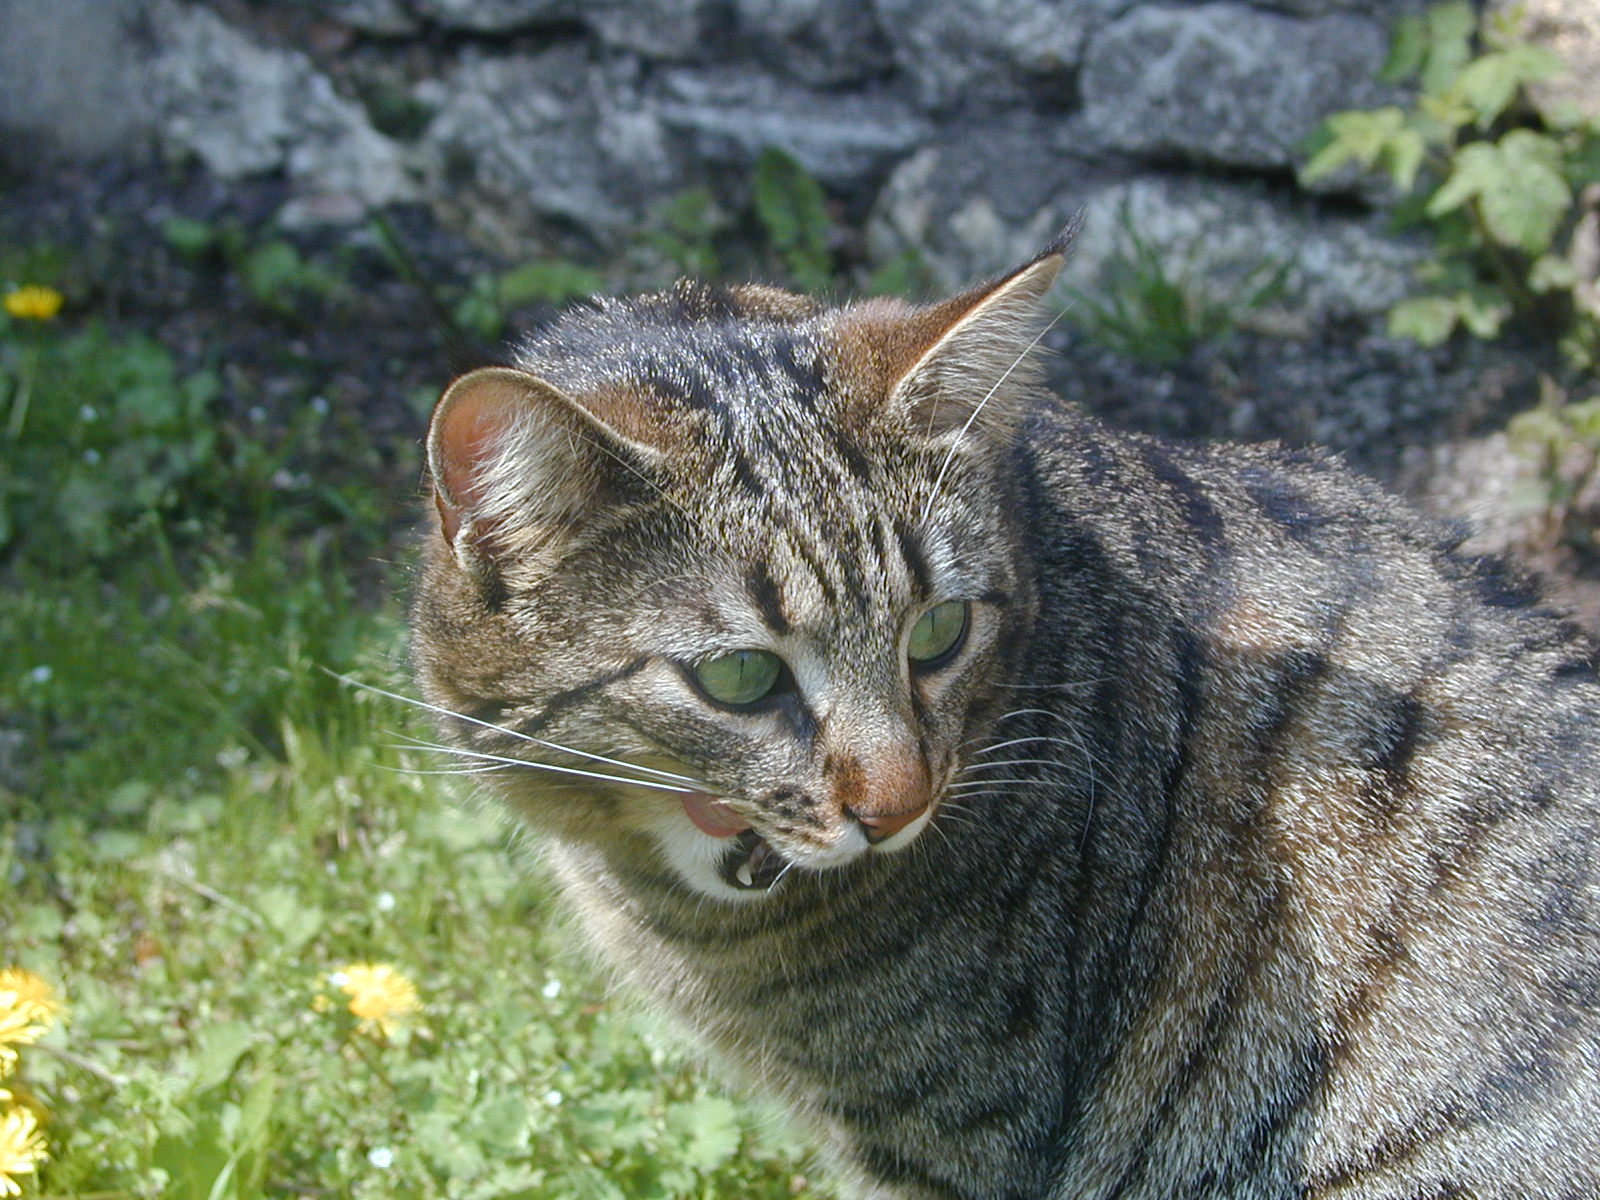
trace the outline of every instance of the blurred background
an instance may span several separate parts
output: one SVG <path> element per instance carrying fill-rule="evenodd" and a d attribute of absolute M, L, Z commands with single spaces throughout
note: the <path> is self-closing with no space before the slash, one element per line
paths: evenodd
<path fill-rule="evenodd" d="M 0 1184 L 56 1196 L 833 1196 L 800 1136 L 717 1087 L 676 1042 L 596 981 L 551 908 L 537 865 L 411 740 L 427 727 L 384 691 L 406 693 L 402 617 L 410 548 L 424 507 L 418 442 L 442 384 L 580 296 L 658 287 L 681 275 L 770 282 L 840 298 L 879 291 L 931 298 L 1029 258 L 1073 218 L 1084 221 L 1046 346 L 1061 393 L 1120 425 L 1167 435 L 1325 445 L 1445 519 L 1470 519 L 1469 549 L 1513 555 L 1576 620 L 1600 629 L 1594 518 L 1600 511 L 1600 7 L 1590 0 L 1434 4 L 1397 0 L 245 0 L 0 0 L 0 960 L 49 990 L 32 1003 L 0 973 Z"/>

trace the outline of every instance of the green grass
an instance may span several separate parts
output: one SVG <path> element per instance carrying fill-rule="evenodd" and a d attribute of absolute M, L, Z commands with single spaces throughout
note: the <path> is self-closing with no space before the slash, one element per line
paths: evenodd
<path fill-rule="evenodd" d="M 690 1049 L 625 997 L 613 996 L 582 953 L 534 859 L 433 760 L 393 746 L 415 715 L 400 704 L 338 682 L 343 673 L 403 692 L 403 567 L 382 568 L 416 499 L 414 445 L 383 448 L 403 481 L 386 490 L 360 418 L 296 396 L 275 424 L 225 412 L 214 374 L 182 367 L 157 341 L 75 320 L 69 308 L 56 323 L 0 320 L 0 881 L 0 964 L 37 971 L 67 1004 L 42 1043 L 26 1047 L 3 1087 L 41 1114 L 50 1155 L 39 1174 L 18 1176 L 24 1196 L 214 1200 L 249 1197 L 549 1197 L 561 1200 L 829 1197 L 777 1114 L 719 1091 Z M 388 963 L 416 985 L 422 1009 L 390 1037 L 364 1030 L 328 976 L 355 963 Z"/>
<path fill-rule="evenodd" d="M 425 759 L 385 747 L 407 716 L 368 692 L 339 695 L 343 747 L 286 722 L 279 732 L 282 759 L 246 756 L 206 790 L 125 784 L 101 803 L 122 821 L 94 823 L 71 813 L 9 827 L 0 846 L 0 870 L 15 881 L 0 957 L 43 974 L 67 999 L 69 1015 L 40 1046 L 23 1049 L 22 1083 L 48 1110 L 52 1159 L 43 1176 L 43 1194 L 190 1197 L 341 1195 L 368 1197 L 813 1197 L 774 1117 L 721 1095 L 677 1042 L 628 1002 L 607 995 L 553 910 L 550 891 L 493 817 L 452 799 Z M 315 1005 L 329 973 L 354 962 L 389 962 L 418 986 L 423 1013 L 391 1040 L 363 1032 L 339 1003 Z"/>

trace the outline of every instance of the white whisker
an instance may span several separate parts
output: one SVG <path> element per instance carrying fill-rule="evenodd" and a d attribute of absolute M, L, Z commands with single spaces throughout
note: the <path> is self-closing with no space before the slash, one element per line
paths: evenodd
<path fill-rule="evenodd" d="M 333 677 L 353 686 L 447 717 L 469 723 L 549 749 L 628 770 L 638 771 L 662 779 L 679 781 L 691 785 L 693 790 L 706 790 L 702 782 L 691 777 L 633 763 L 562 745 L 423 701 L 371 685 L 342 674 L 329 672 Z"/>
<path fill-rule="evenodd" d="M 423 749 L 478 761 L 532 769 L 682 794 L 685 788 L 655 781 L 609 774 L 529 760 L 519 759 L 457 747 L 425 742 L 419 739 L 412 739 L 409 744 L 391 744 L 390 749 Z"/>
<path fill-rule="evenodd" d="M 964 773 L 1008 766 L 1029 765 L 1064 766 L 1058 759 L 1040 758 L 1014 758 L 1016 759 L 977 762 L 968 764 L 960 769 L 959 773 Z"/>

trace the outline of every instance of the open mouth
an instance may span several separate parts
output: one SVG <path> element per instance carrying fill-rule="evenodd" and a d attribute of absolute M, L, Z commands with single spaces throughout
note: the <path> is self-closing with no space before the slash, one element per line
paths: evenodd
<path fill-rule="evenodd" d="M 753 829 L 747 829 L 733 838 L 717 869 L 719 877 L 730 886 L 743 890 L 765 890 L 771 888 L 789 865 L 788 861 Z"/>
<path fill-rule="evenodd" d="M 716 869 L 720 878 L 731 887 L 743 890 L 766 890 L 774 884 L 788 866 L 788 861 L 725 802 L 706 793 L 685 793 L 680 796 L 686 814 L 697 827 L 709 835 L 727 841 L 728 849 L 724 852 Z"/>

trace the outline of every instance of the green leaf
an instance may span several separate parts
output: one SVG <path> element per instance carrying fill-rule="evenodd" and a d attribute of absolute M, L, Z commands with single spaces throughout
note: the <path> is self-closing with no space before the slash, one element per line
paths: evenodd
<path fill-rule="evenodd" d="M 1535 256 L 1548 249 L 1573 200 L 1563 173 L 1560 147 L 1551 139 L 1531 130 L 1519 129 L 1507 133 L 1497 146 L 1501 172 L 1479 195 L 1484 222 L 1497 241 Z"/>
<path fill-rule="evenodd" d="M 1456 295 L 1457 310 L 1463 325 L 1476 337 L 1487 340 L 1497 336 L 1511 310 L 1511 305 L 1497 288 L 1481 287 Z"/>
<path fill-rule="evenodd" d="M 1425 93 L 1437 95 L 1448 91 L 1459 73 L 1471 59 L 1473 39 L 1477 29 L 1477 17 L 1472 4 L 1464 0 L 1453 1 L 1431 7 L 1425 15 L 1427 50 L 1421 73 L 1421 85 Z"/>
<path fill-rule="evenodd" d="M 667 1113 L 666 1124 L 668 1132 L 680 1140 L 680 1155 L 684 1162 L 702 1172 L 714 1171 L 739 1151 L 743 1132 L 738 1110 L 729 1100 L 716 1096 L 702 1096 L 689 1104 L 676 1106 Z"/>
<path fill-rule="evenodd" d="M 242 1020 L 220 1022 L 203 1028 L 196 1037 L 196 1048 L 189 1065 L 192 1091 L 199 1093 L 218 1086 L 230 1078 L 241 1057 L 249 1050 L 255 1039 L 251 1026 Z"/>
<path fill-rule="evenodd" d="M 1407 128 L 1395 134 L 1390 140 L 1384 154 L 1391 180 L 1403 192 L 1409 193 L 1415 186 L 1417 178 L 1426 156 L 1426 143 L 1422 134 L 1415 129 Z"/>
<path fill-rule="evenodd" d="M 1430 216 L 1440 216 L 1476 200 L 1486 229 L 1497 242 L 1535 256 L 1548 248 L 1572 202 L 1571 192 L 1562 174 L 1561 148 L 1551 139 L 1531 130 L 1511 130 L 1497 143 L 1475 142 L 1460 149 L 1449 177 L 1429 201 L 1426 210 Z"/>
<path fill-rule="evenodd" d="M 1395 23 L 1387 58 L 1378 76 L 1381 82 L 1396 84 L 1404 82 L 1421 70 L 1428 47 L 1428 29 L 1422 14 L 1407 14 Z"/>
<path fill-rule="evenodd" d="M 1487 189 L 1497 186 L 1501 163 L 1500 157 L 1492 143 L 1476 142 L 1463 147 L 1456 157 L 1449 175 L 1444 183 L 1430 199 L 1426 207 L 1427 215 L 1436 217 L 1462 207 Z"/>
<path fill-rule="evenodd" d="M 1324 125 L 1330 140 L 1305 165 L 1299 174 L 1304 181 L 1311 182 L 1324 177 L 1353 160 L 1370 170 L 1374 168 L 1394 138 L 1403 133 L 1407 126 L 1405 113 L 1394 105 L 1372 110 L 1359 110 L 1333 114 Z"/>
<path fill-rule="evenodd" d="M 776 147 L 769 147 L 760 154 L 751 177 L 756 214 L 798 285 L 808 291 L 823 291 L 832 283 L 833 257 L 829 245 L 832 223 L 827 211 L 826 196 L 817 181 L 792 157 Z"/>
<path fill-rule="evenodd" d="M 506 272 L 500 276 L 498 287 L 500 301 L 508 309 L 536 302 L 559 304 L 602 291 L 605 279 L 596 271 L 565 260 L 559 260 L 529 262 Z"/>
<path fill-rule="evenodd" d="M 1594 131 L 1568 150 L 1564 172 L 1575 188 L 1582 188 L 1590 184 L 1600 183 L 1600 125 Z"/>
<path fill-rule="evenodd" d="M 1445 297 L 1430 296 L 1412 298 L 1401 301 L 1390 310 L 1387 326 L 1390 335 L 1399 338 L 1408 338 L 1426 347 L 1438 346 L 1449 338 L 1459 320 L 1459 311 L 1455 300 Z"/>
<path fill-rule="evenodd" d="M 210 223 L 193 218 L 171 217 L 162 222 L 162 231 L 168 242 L 179 252 L 190 258 L 198 258 L 218 244 L 218 233 Z"/>
<path fill-rule="evenodd" d="M 1486 129 L 1511 105 L 1524 85 L 1550 77 L 1561 69 L 1562 61 L 1551 52 L 1540 47 L 1523 44 L 1502 51 L 1488 53 L 1467 64 L 1456 78 L 1453 90 L 1475 110 L 1477 128 Z"/>
<path fill-rule="evenodd" d="M 296 891 L 287 887 L 264 888 L 257 896 L 253 906 L 270 927 L 281 936 L 287 948 L 292 951 L 299 949 L 320 931 L 326 916 L 318 906 L 303 902 Z"/>
<path fill-rule="evenodd" d="M 1529 271 L 1528 282 L 1530 289 L 1537 293 L 1569 290 L 1580 282 L 1582 276 L 1570 259 L 1556 254 L 1544 254 L 1536 260 Z"/>

